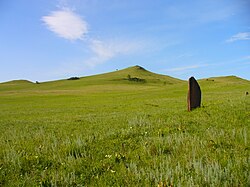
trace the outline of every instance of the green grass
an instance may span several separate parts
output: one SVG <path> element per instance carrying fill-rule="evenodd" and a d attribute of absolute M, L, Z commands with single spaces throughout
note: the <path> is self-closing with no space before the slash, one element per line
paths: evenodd
<path fill-rule="evenodd" d="M 154 74 L 138 67 L 133 67 L 127 69 L 97 76 L 84 77 L 78 80 L 64 80 L 34 84 L 23 81 L 17 81 L 0 84 L 0 186 L 172 186 L 250 186 L 250 96 L 245 95 L 246 91 L 250 92 L 250 82 L 236 77 L 222 77 L 199 80 L 202 91 L 202 107 L 191 112 L 187 112 L 186 100 L 187 88 L 187 82 L 165 76 Z M 127 79 L 128 74 L 132 77 L 145 78 L 146 82 L 134 82 Z"/>

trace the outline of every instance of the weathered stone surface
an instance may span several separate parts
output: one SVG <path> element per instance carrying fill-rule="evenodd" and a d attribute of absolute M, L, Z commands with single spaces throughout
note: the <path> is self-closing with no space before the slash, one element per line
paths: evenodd
<path fill-rule="evenodd" d="M 201 103 L 201 92 L 200 87 L 198 83 L 194 77 L 190 77 L 189 79 L 188 88 L 188 95 L 187 99 L 188 107 L 188 111 L 190 111 L 195 108 L 200 107 Z"/>

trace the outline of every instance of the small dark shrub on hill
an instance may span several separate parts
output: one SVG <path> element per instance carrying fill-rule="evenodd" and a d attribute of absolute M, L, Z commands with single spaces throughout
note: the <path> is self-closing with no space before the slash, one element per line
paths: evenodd
<path fill-rule="evenodd" d="M 140 82 L 141 82 L 145 83 L 146 81 L 147 80 L 136 77 L 131 77 L 131 75 L 129 75 L 127 76 L 129 81 Z"/>
<path fill-rule="evenodd" d="M 146 82 L 146 80 L 144 79 L 142 79 L 135 77 L 131 78 L 129 81 L 142 82 Z"/>
<path fill-rule="evenodd" d="M 66 80 L 77 80 L 81 78 L 78 77 L 71 77 Z"/>

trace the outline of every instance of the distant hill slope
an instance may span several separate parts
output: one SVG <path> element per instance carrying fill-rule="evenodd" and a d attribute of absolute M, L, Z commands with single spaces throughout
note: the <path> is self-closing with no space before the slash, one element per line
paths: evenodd
<path fill-rule="evenodd" d="M 240 94 L 243 94 L 250 91 L 250 81 L 246 80 L 236 76 L 223 76 L 219 77 L 212 77 L 204 79 L 198 80 L 199 83 L 201 87 L 201 90 L 205 92 L 209 91 L 214 93 L 217 92 L 231 93 L 232 90 L 234 90 Z"/>
<path fill-rule="evenodd" d="M 23 84 L 33 84 L 33 82 L 26 80 L 14 80 L 10 81 L 1 83 L 0 84 L 16 85 Z"/>
<path fill-rule="evenodd" d="M 13 91 L 24 90 L 28 90 L 34 86 L 35 84 L 33 82 L 26 80 L 11 80 L 13 81 L 3 82 L 5 83 L 0 83 L 0 92 L 3 91 Z"/>
<path fill-rule="evenodd" d="M 218 77 L 212 77 L 204 79 L 202 79 L 200 80 L 207 81 L 213 81 L 221 83 L 249 83 L 250 81 L 241 78 L 236 76 L 222 76 Z"/>

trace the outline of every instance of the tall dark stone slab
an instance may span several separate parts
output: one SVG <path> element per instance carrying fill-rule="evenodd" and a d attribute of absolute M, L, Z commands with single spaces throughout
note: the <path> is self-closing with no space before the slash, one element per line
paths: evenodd
<path fill-rule="evenodd" d="M 188 86 L 188 95 L 187 99 L 188 107 L 188 111 L 190 111 L 195 108 L 200 107 L 201 103 L 201 92 L 200 87 L 198 83 L 194 77 L 190 77 L 189 79 Z"/>

